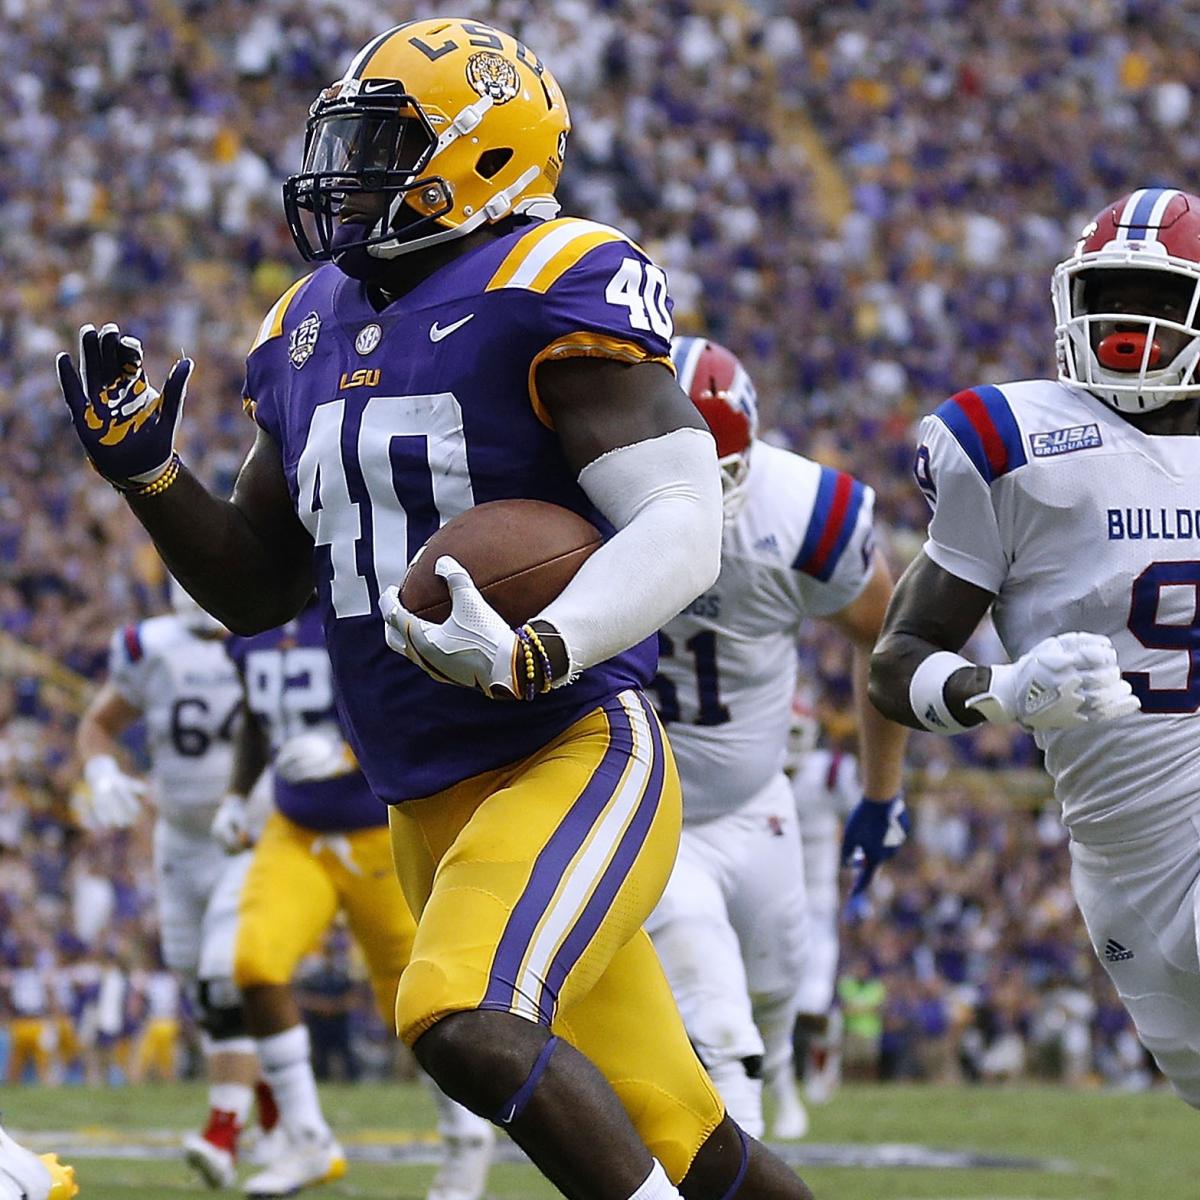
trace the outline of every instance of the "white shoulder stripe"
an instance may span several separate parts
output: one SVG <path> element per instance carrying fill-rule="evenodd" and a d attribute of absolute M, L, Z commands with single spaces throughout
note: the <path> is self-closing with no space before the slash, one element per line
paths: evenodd
<path fill-rule="evenodd" d="M 529 287 L 541 271 L 559 251 L 573 242 L 600 233 L 609 233 L 623 240 L 628 240 L 618 231 L 598 223 L 582 221 L 567 224 L 542 238 L 511 278 L 507 287 Z"/>

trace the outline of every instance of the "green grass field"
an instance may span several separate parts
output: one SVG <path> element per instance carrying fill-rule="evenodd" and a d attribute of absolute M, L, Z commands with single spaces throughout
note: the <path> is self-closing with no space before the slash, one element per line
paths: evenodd
<path fill-rule="evenodd" d="M 844 1088 L 831 1105 L 813 1111 L 810 1138 L 794 1145 L 815 1155 L 846 1144 L 900 1143 L 1056 1162 L 1061 1170 L 805 1166 L 800 1170 L 821 1200 L 1195 1200 L 1200 1194 L 1200 1116 L 1165 1093 L 1131 1096 L 1042 1089 L 990 1090 L 912 1086 Z M 86 1135 L 89 1151 L 74 1156 L 83 1200 L 153 1200 L 193 1195 L 232 1196 L 237 1193 L 208 1193 L 149 1131 L 184 1130 L 197 1124 L 204 1106 L 203 1090 L 194 1084 L 105 1091 L 82 1089 L 4 1089 L 2 1103 L 7 1127 L 29 1133 L 60 1131 Z M 347 1178 L 310 1196 L 367 1200 L 422 1200 L 434 1169 L 429 1166 L 354 1161 L 355 1152 L 384 1154 L 388 1145 L 423 1143 L 433 1136 L 433 1106 L 417 1085 L 324 1088 L 327 1115 L 344 1139 L 352 1161 Z M 525 1165 L 505 1162 L 494 1169 L 488 1194 L 496 1200 L 548 1200 L 558 1194 Z M 144 1146 L 169 1155 L 157 1160 L 100 1156 L 106 1143 L 118 1154 Z"/>

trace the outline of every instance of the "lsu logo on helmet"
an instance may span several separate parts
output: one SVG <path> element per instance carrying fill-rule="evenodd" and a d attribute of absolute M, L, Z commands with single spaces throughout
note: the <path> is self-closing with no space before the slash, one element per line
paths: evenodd
<path fill-rule="evenodd" d="M 473 54 L 467 62 L 466 73 L 468 82 L 479 95 L 489 97 L 497 105 L 506 104 L 518 94 L 520 87 L 519 78 L 515 66 L 501 55 L 488 51 Z"/>

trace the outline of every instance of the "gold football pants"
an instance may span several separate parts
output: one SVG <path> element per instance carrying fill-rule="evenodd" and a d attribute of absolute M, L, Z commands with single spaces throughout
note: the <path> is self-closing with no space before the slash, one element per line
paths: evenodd
<path fill-rule="evenodd" d="M 656 716 L 640 694 L 628 690 L 582 718 L 544 748 L 518 764 L 463 781 L 440 794 L 393 808 L 391 820 L 396 867 L 418 924 L 410 964 L 402 976 L 396 1004 L 397 1028 L 410 1046 L 438 1020 L 456 1011 L 483 1009 L 510 1012 L 546 1026 L 585 1054 L 612 1084 L 643 1139 L 674 1181 L 682 1178 L 700 1146 L 723 1118 L 723 1105 L 692 1049 L 648 937 L 641 928 L 665 887 L 678 845 L 682 802 L 675 766 Z"/>
<path fill-rule="evenodd" d="M 241 895 L 234 967 L 235 982 L 241 987 L 288 984 L 301 958 L 316 948 L 339 912 L 344 910 L 349 928 L 365 958 L 377 1004 L 386 1022 L 392 1020 L 397 982 L 409 957 L 415 926 L 394 873 L 388 828 L 382 826 L 345 833 L 322 833 L 299 826 L 274 810 L 257 844 Z"/>

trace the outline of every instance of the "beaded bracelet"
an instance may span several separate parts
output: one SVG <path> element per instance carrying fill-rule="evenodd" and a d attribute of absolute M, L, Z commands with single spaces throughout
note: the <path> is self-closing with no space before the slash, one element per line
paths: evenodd
<path fill-rule="evenodd" d="M 517 644 L 523 653 L 525 665 L 525 679 L 523 699 L 527 701 L 534 699 L 538 692 L 537 683 L 536 661 L 531 641 L 525 627 L 520 627 L 514 630 L 517 640 Z"/>
<path fill-rule="evenodd" d="M 549 656 L 538 632 L 532 625 L 527 623 L 520 628 L 524 631 L 536 650 L 539 657 L 543 677 L 540 692 L 544 693 L 550 690 L 553 682 L 553 667 Z"/>
<path fill-rule="evenodd" d="M 125 485 L 115 484 L 113 485 L 127 497 L 148 498 L 160 495 L 170 488 L 178 479 L 182 465 L 179 455 L 174 452 L 163 471 L 151 481 L 143 484 Z"/>

